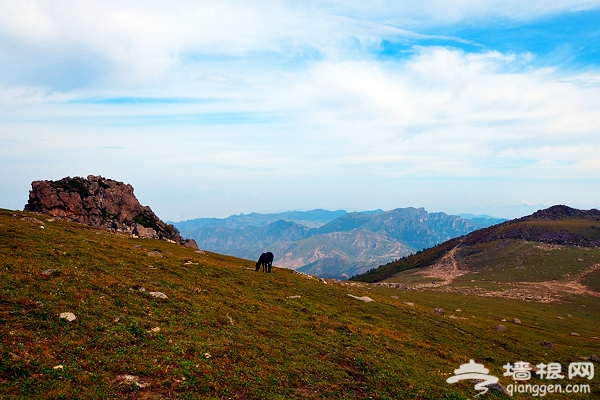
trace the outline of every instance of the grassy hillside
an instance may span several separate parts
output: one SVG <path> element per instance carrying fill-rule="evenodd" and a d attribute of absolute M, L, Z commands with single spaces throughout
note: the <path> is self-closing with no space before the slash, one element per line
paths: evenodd
<path fill-rule="evenodd" d="M 295 398 L 466 399 L 476 394 L 471 381 L 449 385 L 445 381 L 459 365 L 474 359 L 486 365 L 492 375 L 502 377 L 502 365 L 521 360 L 567 364 L 599 352 L 597 322 L 600 318 L 597 298 L 572 297 L 570 303 L 545 305 L 502 299 L 483 299 L 475 296 L 409 291 L 367 286 L 344 286 L 302 276 L 277 267 L 272 274 L 256 273 L 252 261 L 201 252 L 163 241 L 139 239 L 36 215 L 0 209 L 0 398 L 188 398 L 291 399 Z M 569 382 L 591 383 L 596 396 L 600 393 L 596 377 L 593 382 L 582 379 Z M 498 392 L 490 391 L 482 399 L 508 398 Z M 58 317 L 64 311 L 76 314 L 73 322 Z M 368 303 L 347 296 L 370 296 L 376 301 Z M 431 313 L 436 306 L 446 308 L 446 316 Z M 518 325 L 499 321 L 517 317 L 524 322 Z M 500 322 L 507 326 L 505 333 L 493 330 Z M 554 349 L 538 345 L 539 341 L 552 341 Z M 162 292 L 167 298 L 154 298 L 149 292 Z M 581 336 L 569 335 L 576 330 Z"/>

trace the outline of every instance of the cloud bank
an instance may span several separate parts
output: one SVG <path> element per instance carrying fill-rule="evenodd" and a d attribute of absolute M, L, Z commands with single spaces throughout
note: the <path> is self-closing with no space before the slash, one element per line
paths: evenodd
<path fill-rule="evenodd" d="M 390 2 L 314 1 L 310 2 L 172 1 L 40 1 L 4 1 L 0 6 L 0 124 L 0 206 L 19 208 L 26 202 L 28 182 L 37 179 L 58 179 L 67 175 L 101 174 L 132 183 L 144 203 L 153 205 L 159 215 L 172 220 L 202 216 L 225 216 L 235 212 L 274 211 L 319 207 L 358 209 L 426 206 L 430 211 L 469 212 L 479 207 L 565 203 L 580 207 L 596 207 L 600 172 L 597 111 L 600 105 L 600 57 L 597 45 L 579 46 L 595 29 L 583 22 L 598 14 L 599 1 L 549 1 L 532 3 L 512 1 Z M 578 30 L 568 39 L 557 40 L 558 20 Z"/>

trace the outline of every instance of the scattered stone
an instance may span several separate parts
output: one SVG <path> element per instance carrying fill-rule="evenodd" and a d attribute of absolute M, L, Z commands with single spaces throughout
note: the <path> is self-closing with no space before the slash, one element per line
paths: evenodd
<path fill-rule="evenodd" d="M 548 341 L 541 341 L 537 343 L 540 345 L 546 347 L 550 349 L 554 349 L 552 342 Z"/>
<path fill-rule="evenodd" d="M 205 254 L 205 252 L 201 250 L 197 250 L 197 251 L 194 252 L 200 254 Z"/>
<path fill-rule="evenodd" d="M 163 256 L 161 252 L 159 251 L 151 251 L 146 254 L 151 257 L 155 257 L 162 258 Z"/>
<path fill-rule="evenodd" d="M 160 327 L 155 327 L 151 329 L 147 332 L 150 333 L 156 333 L 160 332 Z"/>
<path fill-rule="evenodd" d="M 512 322 L 516 324 L 520 324 L 522 323 L 520 319 L 517 318 L 513 318 Z"/>
<path fill-rule="evenodd" d="M 118 376 L 117 379 L 123 383 L 131 384 L 132 383 L 139 387 L 140 388 L 144 388 L 148 386 L 150 384 L 140 380 L 140 378 L 136 376 L 127 374 L 123 374 Z"/>
<path fill-rule="evenodd" d="M 410 302 L 403 302 L 402 304 L 409 306 L 414 306 L 414 303 Z"/>
<path fill-rule="evenodd" d="M 62 365 L 56 365 L 58 366 L 54 366 L 53 369 L 55 370 L 62 369 L 60 370 L 64 369 L 64 366 Z"/>
<path fill-rule="evenodd" d="M 399 297 L 397 296 L 389 296 L 393 299 L 399 299 Z"/>
<path fill-rule="evenodd" d="M 211 357 L 210 353 L 206 352 L 208 353 L 204 353 L 205 358 L 207 358 L 207 359 L 211 358 Z"/>
<path fill-rule="evenodd" d="M 122 315 L 117 316 L 114 320 L 113 319 L 114 323 L 117 323 L 123 318 L 125 317 Z"/>
<path fill-rule="evenodd" d="M 559 316 L 556 317 L 561 320 L 564 319 L 563 317 Z"/>
<path fill-rule="evenodd" d="M 143 249 L 143 246 L 139 244 L 135 244 L 134 246 L 133 244 L 133 248 L 137 249 L 141 249 L 139 250 Z"/>
<path fill-rule="evenodd" d="M 504 322 L 508 321 L 505 319 L 500 320 L 503 322 Z"/>
<path fill-rule="evenodd" d="M 42 275 L 46 276 L 50 276 L 54 274 L 56 271 L 52 269 L 47 269 L 42 272 Z"/>
<path fill-rule="evenodd" d="M 142 238 L 147 238 L 158 239 L 159 237 L 157 233 L 154 229 L 149 227 L 145 227 L 140 224 L 135 223 L 137 224 L 133 224 L 132 236 L 133 235 Z"/>
<path fill-rule="evenodd" d="M 503 385 L 498 382 L 492 384 L 486 385 L 486 387 L 499 392 L 507 396 L 511 396 L 511 395 Z"/>
<path fill-rule="evenodd" d="M 26 221 L 34 223 L 40 225 L 42 228 L 44 224 L 45 226 L 44 222 L 36 218 L 26 216 L 19 219 L 22 221 Z"/>
<path fill-rule="evenodd" d="M 461 312 L 463 311 L 459 308 L 459 309 L 454 310 L 457 312 Z"/>
<path fill-rule="evenodd" d="M 494 328 L 496 330 L 494 331 L 503 332 L 507 330 L 507 328 L 506 327 L 500 324 L 498 325 Z"/>
<path fill-rule="evenodd" d="M 579 333 L 574 332 L 570 333 L 571 336 L 575 336 L 578 337 L 581 335 Z"/>
<path fill-rule="evenodd" d="M 197 243 L 194 239 L 188 239 L 184 244 L 184 246 L 189 248 L 197 250 L 199 249 Z"/>
<path fill-rule="evenodd" d="M 163 299 L 167 299 L 168 298 L 164 293 L 160 292 L 148 292 L 148 293 L 151 297 Z"/>
<path fill-rule="evenodd" d="M 302 297 L 299 295 L 292 295 L 294 296 L 289 296 L 286 298 L 291 299 L 298 299 Z"/>
<path fill-rule="evenodd" d="M 567 313 L 567 317 L 572 318 L 572 315 L 568 314 Z"/>
<path fill-rule="evenodd" d="M 64 312 L 59 315 L 59 318 L 64 319 L 65 319 L 70 322 L 75 320 L 76 318 L 75 314 L 74 314 L 70 312 Z"/>
<path fill-rule="evenodd" d="M 433 311 L 433 313 L 440 315 L 445 315 L 445 313 L 443 309 L 444 308 L 435 308 Z"/>
<path fill-rule="evenodd" d="M 351 295 L 353 294 L 348 294 L 348 296 L 361 301 L 366 302 L 373 302 L 375 301 L 371 298 L 367 296 L 362 296 L 362 297 Z"/>
<path fill-rule="evenodd" d="M 600 363 L 600 357 L 599 359 L 597 355 L 594 354 L 589 357 L 589 361 L 595 362 L 596 363 Z"/>

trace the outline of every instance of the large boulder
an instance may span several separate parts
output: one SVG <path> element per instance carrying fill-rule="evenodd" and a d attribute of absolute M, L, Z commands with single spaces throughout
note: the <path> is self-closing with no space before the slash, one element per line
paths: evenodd
<path fill-rule="evenodd" d="M 173 241 L 180 244 L 189 243 L 186 239 L 182 238 L 175 227 L 160 220 L 149 207 L 141 205 L 134 194 L 134 190 L 131 185 L 98 176 L 89 175 L 87 179 L 79 177 L 67 177 L 57 181 L 34 181 L 29 196 L 29 200 L 24 209 L 26 211 L 42 213 L 56 217 L 93 226 L 103 227 L 148 238 L 156 238 Z"/>

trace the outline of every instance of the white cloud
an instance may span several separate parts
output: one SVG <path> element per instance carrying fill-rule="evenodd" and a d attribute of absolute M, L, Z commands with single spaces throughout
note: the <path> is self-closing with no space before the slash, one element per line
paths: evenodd
<path fill-rule="evenodd" d="M 361 208 L 360 189 L 353 187 L 353 180 L 383 197 L 389 185 L 409 182 L 429 199 L 433 196 L 418 179 L 595 179 L 600 174 L 597 111 L 600 107 L 600 72 L 590 69 L 583 73 L 536 66 L 534 53 L 504 53 L 492 50 L 472 53 L 438 45 L 464 43 L 464 39 L 440 37 L 436 47 L 417 46 L 429 27 L 461 21 L 490 21 L 497 17 L 521 20 L 600 5 L 600 1 L 494 1 L 424 2 L 392 1 L 357 2 L 189 1 L 45 1 L 23 0 L 0 3 L 0 56 L 7 61 L 0 68 L 0 147 L 27 179 L 58 178 L 62 176 L 33 176 L 42 169 L 45 174 L 120 174 L 133 182 L 149 174 L 164 184 L 184 187 L 186 179 L 211 183 L 214 190 L 241 192 L 260 180 L 272 180 L 281 197 L 291 201 L 307 200 L 301 185 L 315 181 L 329 203 L 357 197 L 355 208 Z M 150 104 L 97 104 L 67 100 L 119 97 L 191 98 L 199 101 Z M 381 61 L 371 51 L 387 38 L 407 44 L 407 52 L 399 58 Z M 531 200 L 551 204 L 522 185 L 504 197 L 530 195 Z M 219 123 L 228 116 L 248 123 Z M 408 195 L 398 189 L 391 197 Z"/>

